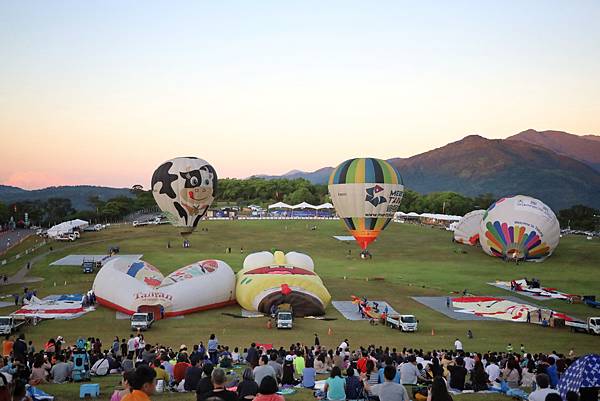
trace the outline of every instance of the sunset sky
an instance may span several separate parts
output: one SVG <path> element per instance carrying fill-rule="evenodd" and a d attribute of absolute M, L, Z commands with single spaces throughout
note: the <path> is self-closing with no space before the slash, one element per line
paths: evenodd
<path fill-rule="evenodd" d="M 198 156 L 212 163 L 221 177 L 245 177 L 257 173 L 282 174 L 294 168 L 309 171 L 325 166 L 333 166 L 350 157 L 369 156 L 384 158 L 411 156 L 476 133 L 489 138 L 503 138 L 528 128 L 561 130 L 576 134 L 600 134 L 600 1 L 592 1 L 326 1 L 143 1 L 51 1 L 5 0 L 0 3 L 0 184 L 37 188 L 53 185 L 87 184 L 128 187 L 138 183 L 148 188 L 152 170 L 165 160 L 177 156 Z"/>

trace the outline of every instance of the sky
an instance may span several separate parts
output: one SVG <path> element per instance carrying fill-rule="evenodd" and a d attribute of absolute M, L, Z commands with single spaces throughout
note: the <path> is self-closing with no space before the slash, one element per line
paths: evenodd
<path fill-rule="evenodd" d="M 179 156 L 197 156 L 214 165 L 220 177 L 247 177 L 253 174 L 281 174 L 293 169 L 310 171 L 354 157 L 409 157 L 476 133 L 489 138 L 504 138 L 529 128 L 561 130 L 576 134 L 600 134 L 600 2 L 596 1 L 327 1 L 53 1 L 5 0 L 0 3 L 0 183 L 30 189 L 58 185 L 85 184 L 128 187 L 138 183 L 148 188 L 153 170 L 165 160 Z"/>

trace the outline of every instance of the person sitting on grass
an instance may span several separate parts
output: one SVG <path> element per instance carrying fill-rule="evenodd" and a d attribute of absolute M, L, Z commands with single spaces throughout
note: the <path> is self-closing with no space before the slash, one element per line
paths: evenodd
<path fill-rule="evenodd" d="M 251 368 L 247 367 L 244 371 L 242 376 L 242 380 L 237 387 L 237 391 L 238 401 L 245 401 L 254 399 L 257 393 L 259 387 L 255 380 L 253 372 Z"/>
<path fill-rule="evenodd" d="M 357 400 L 363 398 L 363 387 L 362 382 L 353 367 L 349 366 L 346 371 L 345 386 L 346 399 L 351 400 Z"/>
<path fill-rule="evenodd" d="M 169 374 L 161 364 L 160 360 L 156 358 L 153 362 L 152 366 L 156 373 L 156 377 L 157 381 L 159 380 L 163 380 L 164 385 L 167 386 L 170 384 L 170 379 L 171 379 Z"/>
<path fill-rule="evenodd" d="M 146 365 L 140 365 L 135 371 L 131 373 L 131 378 L 130 385 L 132 389 L 131 393 L 124 396 L 121 401 L 150 401 L 150 396 L 156 391 L 156 373 L 153 369 Z"/>
<path fill-rule="evenodd" d="M 314 367 L 313 366 L 313 359 L 308 359 L 306 363 L 306 365 L 302 372 L 302 387 L 311 389 L 314 388 L 316 379 L 316 371 Z"/>
<path fill-rule="evenodd" d="M 254 399 L 254 401 L 285 401 L 284 397 L 278 394 L 277 395 L 278 388 L 276 380 L 271 376 L 266 376 L 262 381 L 259 387 L 258 394 Z"/>
<path fill-rule="evenodd" d="M 346 383 L 342 377 L 341 370 L 337 367 L 333 367 L 329 378 L 327 379 L 323 391 L 327 394 L 327 399 L 331 401 L 339 401 L 346 400 L 346 391 L 345 387 Z"/>
<path fill-rule="evenodd" d="M 409 401 L 410 399 L 408 394 L 404 386 L 393 382 L 397 370 L 392 366 L 385 366 L 384 373 L 385 382 L 381 384 L 370 385 L 366 377 L 366 374 L 361 374 L 361 378 L 365 389 L 370 394 L 379 397 L 379 401 Z"/>
<path fill-rule="evenodd" d="M 211 378 L 214 367 L 209 361 L 205 362 L 202 368 L 203 374 L 202 378 L 199 381 L 196 388 L 196 393 L 198 398 L 202 394 L 210 392 L 213 388 Z"/>
<path fill-rule="evenodd" d="M 281 383 L 283 385 L 294 386 L 299 383 L 294 376 L 295 371 L 293 364 L 293 355 L 286 355 L 283 367 L 283 371 Z"/>
<path fill-rule="evenodd" d="M 120 401 L 127 395 L 131 393 L 132 389 L 130 383 L 133 376 L 133 372 L 123 372 L 121 382 L 121 386 L 115 389 L 109 401 Z"/>
<path fill-rule="evenodd" d="M 432 384 L 428 391 L 427 401 L 454 401 L 448 391 L 446 381 L 441 377 L 435 377 Z"/>
<path fill-rule="evenodd" d="M 200 394 L 197 395 L 197 401 L 205 401 L 214 397 L 215 397 L 224 401 L 237 401 L 237 394 L 234 392 L 225 389 L 225 380 L 226 378 L 224 370 L 220 368 L 216 368 L 212 371 L 211 378 L 212 386 L 213 386 L 212 390 L 206 393 Z"/>

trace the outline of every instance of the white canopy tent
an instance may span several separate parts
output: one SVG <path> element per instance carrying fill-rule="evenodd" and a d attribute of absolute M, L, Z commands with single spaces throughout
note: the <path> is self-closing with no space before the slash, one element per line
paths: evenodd
<path fill-rule="evenodd" d="M 83 229 L 89 226 L 89 222 L 79 219 L 63 222 L 52 227 L 47 231 L 47 236 L 54 238 L 68 233 L 72 233 L 74 229 Z"/>
<path fill-rule="evenodd" d="M 306 202 L 301 202 L 301 203 L 291 206 L 291 208 L 295 210 L 298 209 L 317 209 L 317 207 L 316 206 Z"/>
<path fill-rule="evenodd" d="M 268 206 L 268 209 L 279 209 L 283 208 L 286 209 L 291 209 L 292 207 L 292 206 L 283 202 L 278 202 L 274 204 Z"/>
<path fill-rule="evenodd" d="M 325 204 L 318 205 L 315 207 L 317 210 L 328 209 L 334 209 L 334 205 L 328 202 L 329 203 L 323 203 Z"/>

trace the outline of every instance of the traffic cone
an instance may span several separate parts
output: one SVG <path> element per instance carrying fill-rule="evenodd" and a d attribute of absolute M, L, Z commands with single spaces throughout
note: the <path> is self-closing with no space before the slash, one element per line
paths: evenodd
<path fill-rule="evenodd" d="M 435 332 L 433 327 L 431 331 L 431 336 L 435 336 Z"/>
<path fill-rule="evenodd" d="M 267 322 L 267 329 L 272 329 L 272 322 L 270 318 Z"/>
<path fill-rule="evenodd" d="M 328 334 L 329 336 L 333 335 L 333 331 L 330 326 L 328 329 Z"/>

